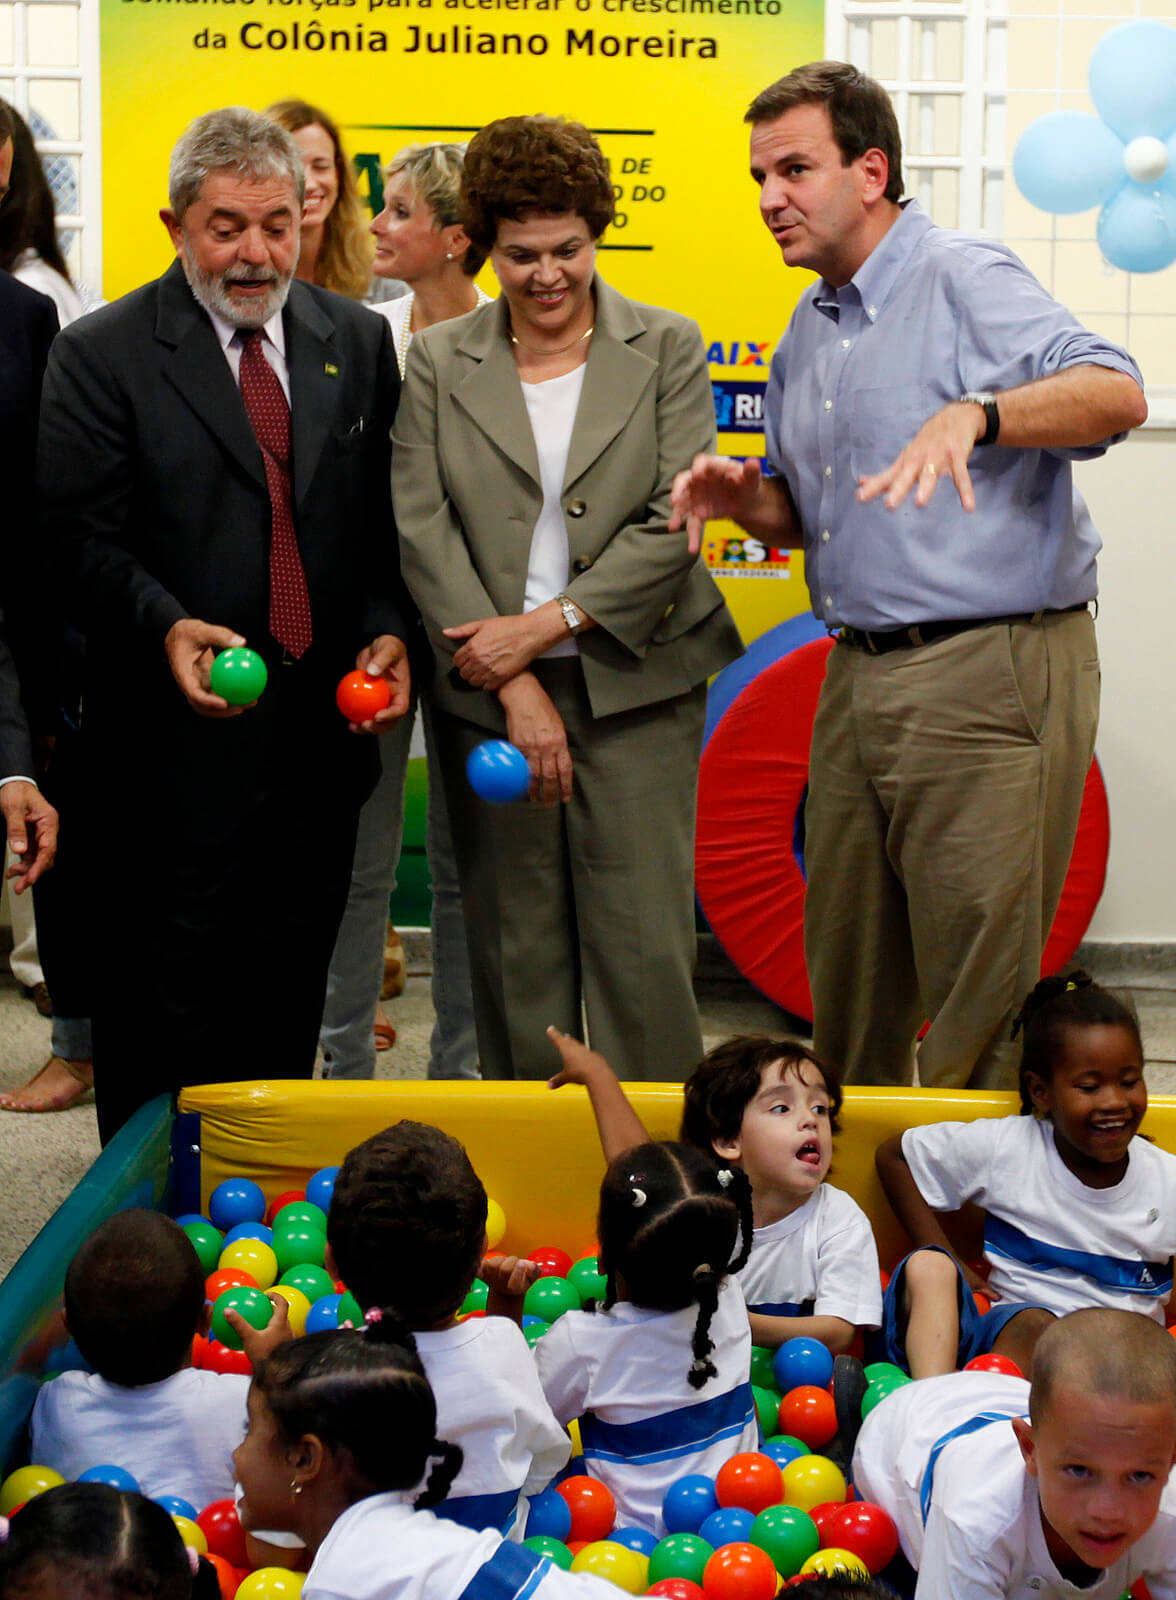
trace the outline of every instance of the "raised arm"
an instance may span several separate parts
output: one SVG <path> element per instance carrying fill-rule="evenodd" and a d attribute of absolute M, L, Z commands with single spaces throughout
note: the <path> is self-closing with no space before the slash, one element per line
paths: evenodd
<path fill-rule="evenodd" d="M 604 1155 L 609 1162 L 624 1151 L 649 1140 L 649 1134 L 631 1106 L 617 1077 L 603 1056 L 590 1050 L 574 1037 L 549 1026 L 547 1034 L 560 1053 L 562 1064 L 560 1071 L 548 1081 L 552 1090 L 570 1083 L 586 1087 L 595 1117 Z"/>

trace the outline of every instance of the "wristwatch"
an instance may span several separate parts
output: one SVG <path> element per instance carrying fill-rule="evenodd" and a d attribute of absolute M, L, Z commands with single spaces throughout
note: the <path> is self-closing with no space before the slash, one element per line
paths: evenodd
<path fill-rule="evenodd" d="M 574 636 L 583 625 L 583 617 L 573 601 L 567 595 L 560 595 L 556 597 L 569 632 Z"/>
<path fill-rule="evenodd" d="M 957 403 L 973 403 L 981 406 L 986 416 L 986 428 L 984 434 L 975 442 L 979 445 L 990 445 L 996 442 L 1000 427 L 1000 417 L 995 394 L 985 391 L 970 391 L 961 395 Z"/>

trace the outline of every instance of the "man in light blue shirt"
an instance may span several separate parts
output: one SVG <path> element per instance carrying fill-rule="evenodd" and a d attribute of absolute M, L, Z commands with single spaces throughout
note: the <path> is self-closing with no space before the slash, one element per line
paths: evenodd
<path fill-rule="evenodd" d="M 1072 481 L 1072 461 L 1095 456 L 1147 416 L 1138 369 L 1124 350 L 1085 331 L 1002 244 L 937 228 L 916 202 L 902 200 L 900 133 L 886 91 L 848 64 L 822 62 L 798 69 L 760 94 L 750 107 L 752 175 L 760 190 L 760 211 L 788 266 L 817 271 L 774 355 L 764 411 L 770 478 L 755 463 L 703 456 L 675 484 L 676 514 L 696 540 L 707 517 L 730 517 L 768 544 L 803 546 L 814 612 L 838 634 L 814 726 L 806 823 L 806 941 L 817 1053 L 844 1067 L 849 1083 L 910 1083 L 915 1032 L 931 1018 L 919 1055 L 920 1082 L 939 1086 L 1006 1087 L 1016 1082 L 1010 1020 L 1036 977 L 1070 857 L 1098 715 L 1098 658 L 1087 602 L 1095 597 L 1098 537 Z"/>

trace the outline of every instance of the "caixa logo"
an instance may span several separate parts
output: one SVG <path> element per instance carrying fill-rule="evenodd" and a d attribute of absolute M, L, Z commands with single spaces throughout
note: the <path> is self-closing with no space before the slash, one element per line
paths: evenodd
<path fill-rule="evenodd" d="M 763 429 L 763 404 L 766 384 L 762 381 L 712 380 L 717 431 L 721 433 L 761 433 Z"/>
<path fill-rule="evenodd" d="M 712 341 L 707 348 L 706 359 L 709 365 L 737 367 L 766 367 L 769 362 L 771 350 L 770 340 L 760 343 L 742 340 L 730 341 Z"/>

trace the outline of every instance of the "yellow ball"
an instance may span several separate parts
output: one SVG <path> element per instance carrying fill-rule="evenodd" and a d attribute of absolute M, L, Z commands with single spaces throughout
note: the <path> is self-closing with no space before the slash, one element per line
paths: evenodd
<path fill-rule="evenodd" d="M 801 1575 L 818 1574 L 828 1577 L 843 1575 L 869 1582 L 869 1569 L 857 1555 L 847 1550 L 835 1547 L 827 1547 L 817 1551 L 804 1562 L 801 1568 Z"/>
<path fill-rule="evenodd" d="M 200 1555 L 208 1555 L 207 1539 L 203 1531 L 196 1522 L 182 1515 L 174 1514 L 173 1519 L 185 1546 L 194 1546 Z"/>
<path fill-rule="evenodd" d="M 638 1595 L 643 1593 L 648 1583 L 649 1558 L 614 1541 L 604 1540 L 591 1543 L 577 1553 L 572 1562 L 571 1571 L 588 1573 L 611 1582 L 629 1594 Z"/>
<path fill-rule="evenodd" d="M 807 1511 L 822 1503 L 844 1501 L 847 1490 L 846 1480 L 836 1465 L 826 1457 L 811 1454 L 796 1458 L 782 1469 L 785 1502 Z"/>
<path fill-rule="evenodd" d="M 305 1332 L 306 1319 L 311 1307 L 308 1297 L 300 1290 L 292 1285 L 275 1284 L 269 1291 L 270 1295 L 279 1295 L 287 1301 L 289 1308 L 289 1322 L 292 1334 L 296 1337 L 301 1337 Z"/>
<path fill-rule="evenodd" d="M 583 1449 L 579 1423 L 578 1419 L 573 1419 L 566 1425 L 566 1431 L 571 1441 L 573 1457 L 583 1456 Z"/>
<path fill-rule="evenodd" d="M 52 1469 L 37 1465 L 29 1465 L 14 1470 L 0 1485 L 0 1515 L 7 1516 L 13 1509 L 49 1489 L 64 1483 L 64 1478 Z"/>
<path fill-rule="evenodd" d="M 234 1269 L 248 1273 L 262 1290 L 270 1288 L 276 1281 L 278 1274 L 277 1258 L 272 1248 L 262 1240 L 242 1238 L 224 1247 L 219 1258 L 218 1267 L 222 1269 Z"/>
<path fill-rule="evenodd" d="M 505 1215 L 502 1208 L 492 1197 L 487 1204 L 486 1241 L 488 1249 L 496 1249 L 505 1234 L 507 1225 Z"/>
<path fill-rule="evenodd" d="M 236 1590 L 235 1600 L 298 1600 L 303 1587 L 304 1575 L 279 1567 L 264 1567 L 256 1570 L 245 1578 Z"/>

